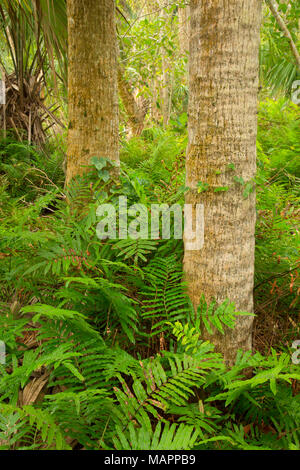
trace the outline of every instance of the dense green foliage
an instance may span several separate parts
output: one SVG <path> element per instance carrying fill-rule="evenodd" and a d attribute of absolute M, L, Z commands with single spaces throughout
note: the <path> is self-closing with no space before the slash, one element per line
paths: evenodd
<path fill-rule="evenodd" d="M 70 190 L 67 203 L 64 189 L 61 152 L 50 149 L 48 157 L 32 147 L 7 139 L 0 142 L 0 220 L 0 259 L 1 293 L 0 340 L 6 344 L 6 364 L 0 364 L 0 444 L 1 449 L 271 449 L 300 449 L 299 436 L 300 402 L 298 393 L 299 367 L 291 361 L 291 345 L 297 334 L 300 283 L 296 274 L 299 267 L 299 125 L 296 106 L 284 101 L 270 101 L 262 102 L 259 117 L 257 195 L 258 193 L 256 248 L 256 353 L 239 353 L 233 368 L 226 367 L 213 345 L 201 339 L 202 329 L 216 328 L 222 333 L 225 327 L 234 328 L 237 312 L 229 300 L 220 305 L 207 305 L 204 296 L 197 312 L 192 311 L 182 279 L 182 242 L 178 240 L 99 240 L 96 235 L 96 207 L 102 202 L 118 203 L 118 195 L 127 195 L 129 203 L 184 202 L 184 153 L 186 145 L 185 114 L 163 131 L 158 127 L 145 129 L 141 136 L 123 142 L 121 152 L 122 163 L 120 182 L 107 180 L 107 163 L 94 161 L 90 174 Z M 267 314 L 272 320 L 276 341 L 264 334 L 264 344 L 259 333 Z"/>

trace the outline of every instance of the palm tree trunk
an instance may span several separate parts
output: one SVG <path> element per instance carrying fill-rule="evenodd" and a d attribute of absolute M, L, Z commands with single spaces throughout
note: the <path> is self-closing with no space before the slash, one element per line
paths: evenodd
<path fill-rule="evenodd" d="M 259 37 L 261 9 L 261 0 L 218 0 L 210 1 L 190 0 L 191 18 L 189 117 L 189 139 L 186 166 L 186 186 L 190 188 L 185 201 L 194 206 L 198 203 L 203 204 L 205 225 L 204 245 L 201 250 L 189 251 L 185 240 L 184 266 L 190 297 L 195 309 L 203 292 L 208 302 L 215 298 L 219 303 L 229 298 L 240 311 L 253 312 L 254 238 L 256 213 L 254 190 L 246 196 L 245 189 L 249 189 L 256 172 L 256 150 Z M 215 334 L 209 338 L 224 355 L 227 362 L 232 363 L 239 348 L 250 350 L 252 341 L 252 317 L 240 317 L 234 331 L 226 331 L 225 337 Z M 197 188 L 198 182 L 207 183 L 207 190 L 199 193 Z"/>
<path fill-rule="evenodd" d="M 92 156 L 104 157 L 119 163 L 118 136 L 118 101 L 117 78 L 117 50 L 115 16 L 115 0 L 67 0 L 68 14 L 68 39 L 69 43 L 68 58 L 69 62 L 68 75 L 69 120 L 66 185 L 75 176 L 85 172 Z"/>

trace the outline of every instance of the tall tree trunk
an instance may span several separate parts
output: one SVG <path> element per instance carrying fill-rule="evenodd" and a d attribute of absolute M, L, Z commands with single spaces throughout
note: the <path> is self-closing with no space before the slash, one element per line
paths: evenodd
<path fill-rule="evenodd" d="M 156 124 L 160 122 L 163 118 L 162 93 L 163 86 L 162 79 L 162 74 L 160 69 L 161 68 L 154 64 L 158 61 L 158 56 L 163 57 L 164 51 L 162 47 L 159 47 L 156 52 L 150 72 L 152 76 L 150 80 L 150 86 L 149 86 L 151 94 L 150 101 L 150 120 Z M 163 4 L 162 0 L 148 0 L 145 4 L 145 10 L 151 21 L 153 16 L 156 18 L 158 16 L 163 17 Z M 161 28 L 160 35 L 160 41 L 163 34 L 163 28 Z"/>
<path fill-rule="evenodd" d="M 179 38 L 179 42 L 180 50 L 181 54 L 185 54 L 189 52 L 190 27 L 190 7 L 191 6 L 187 5 L 184 7 L 179 7 L 178 10 L 178 18 Z"/>
<path fill-rule="evenodd" d="M 125 110 L 128 118 L 129 130 L 128 137 L 136 136 L 140 135 L 144 127 L 144 121 L 147 111 L 147 104 L 146 100 L 142 98 L 139 105 L 129 84 L 124 77 L 124 70 L 118 65 L 118 87 L 120 96 Z"/>
<path fill-rule="evenodd" d="M 115 16 L 115 0 L 67 0 L 68 16 L 68 39 L 69 43 L 68 58 L 69 62 L 68 75 L 69 120 L 66 185 L 75 176 L 85 172 L 92 156 L 104 157 L 119 163 L 118 136 L 118 101 L 117 78 L 117 50 Z"/>
<path fill-rule="evenodd" d="M 254 191 L 247 196 L 243 194 L 255 176 L 256 170 L 256 151 L 259 30 L 260 32 L 261 0 L 190 0 L 191 20 L 189 114 L 189 139 L 186 166 L 186 186 L 190 188 L 186 197 L 186 203 L 204 205 L 204 220 L 205 225 L 204 244 L 201 250 L 189 251 L 185 240 L 184 267 L 189 288 L 189 294 L 195 309 L 203 292 L 208 302 L 215 298 L 219 303 L 229 298 L 240 311 L 253 312 L 254 238 L 256 213 Z M 252 345 L 252 316 L 238 318 L 236 329 L 221 336 L 216 333 L 209 338 L 224 355 L 227 362 L 232 363 L 238 349 L 250 350 Z M 199 182 L 208 184 L 208 190 L 198 193 L 197 186 Z M 246 185 L 236 182 L 235 177 L 243 178 Z"/>
<path fill-rule="evenodd" d="M 171 104 L 171 95 L 172 91 L 171 80 L 171 61 L 166 50 L 164 46 L 161 47 L 162 66 L 162 70 L 161 91 L 160 95 L 161 99 L 162 114 L 163 120 L 163 126 L 167 127 L 170 118 Z M 169 4 L 169 0 L 163 0 L 162 5 L 161 16 L 163 25 L 167 25 L 169 21 L 169 15 L 166 9 Z M 164 32 L 162 28 L 162 35 Z"/>
<path fill-rule="evenodd" d="M 186 70 L 183 79 L 183 83 L 186 83 L 188 86 L 189 75 L 188 71 L 189 55 L 190 33 L 190 7 L 188 3 L 185 7 L 178 7 L 178 26 L 179 46 L 180 52 L 183 57 L 185 56 L 187 61 Z"/>
<path fill-rule="evenodd" d="M 154 72 L 153 76 L 150 82 L 151 97 L 150 108 L 150 118 L 154 123 L 158 123 L 160 121 L 161 117 L 161 111 L 157 104 L 159 101 L 159 84 L 160 82 Z"/>

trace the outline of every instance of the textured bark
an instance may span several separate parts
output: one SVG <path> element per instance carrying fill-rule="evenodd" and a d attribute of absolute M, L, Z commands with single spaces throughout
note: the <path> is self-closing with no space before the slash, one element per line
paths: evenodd
<path fill-rule="evenodd" d="M 163 124 L 164 127 L 167 127 L 170 118 L 171 104 L 171 95 L 172 91 L 171 78 L 171 60 L 166 51 L 162 45 L 161 49 L 162 63 L 162 75 L 160 95 L 161 101 Z M 163 0 L 161 4 L 161 15 L 163 24 L 167 24 L 169 20 L 168 14 L 165 8 L 169 5 L 169 0 Z M 162 32 L 163 35 L 163 29 Z"/>
<path fill-rule="evenodd" d="M 162 117 L 161 110 L 158 106 L 157 104 L 159 101 L 159 87 L 160 83 L 158 79 L 155 76 L 155 72 L 150 82 L 151 97 L 150 110 L 150 118 L 153 122 L 158 123 Z"/>
<path fill-rule="evenodd" d="M 182 56 L 186 56 L 187 60 L 186 73 L 185 71 L 183 83 L 185 83 L 188 85 L 189 76 L 188 69 L 189 48 L 190 36 L 190 7 L 188 3 L 184 8 L 178 8 L 178 20 L 179 38 L 179 42 L 180 52 Z"/>
<path fill-rule="evenodd" d="M 128 119 L 129 129 L 130 127 L 129 137 L 140 135 L 143 129 L 145 116 L 147 112 L 147 102 L 142 98 L 139 105 L 134 95 L 133 89 L 132 91 L 130 85 L 125 79 L 124 76 L 124 72 L 120 66 L 118 68 L 118 85 L 119 93 L 127 115 Z"/>
<path fill-rule="evenodd" d="M 150 74 L 152 74 L 152 77 L 150 81 L 151 98 L 150 99 L 150 120 L 155 123 L 159 123 L 163 118 L 162 93 L 163 87 L 163 83 L 161 70 L 154 66 L 154 68 L 152 65 Z M 148 0 L 145 4 L 145 9 L 146 13 L 149 17 L 154 16 L 160 15 L 162 18 L 164 14 L 163 9 L 164 3 L 160 0 Z M 159 47 L 156 53 L 162 56 L 164 53 L 163 47 Z M 160 33 L 161 38 L 163 34 L 163 27 Z M 156 60 L 156 56 L 154 62 L 154 64 Z"/>
<path fill-rule="evenodd" d="M 117 49 L 115 19 L 115 0 L 68 0 L 68 29 L 69 47 L 68 56 L 69 62 L 68 77 L 69 125 L 68 140 L 66 185 L 75 176 L 85 172 L 92 156 L 104 157 L 119 163 L 118 136 L 118 101 L 117 78 Z"/>
<path fill-rule="evenodd" d="M 171 97 L 172 89 L 170 73 L 170 62 L 164 50 L 162 50 L 162 78 L 160 94 L 162 111 L 163 123 L 165 129 L 168 125 L 169 121 L 171 112 Z"/>
<path fill-rule="evenodd" d="M 261 9 L 261 0 L 190 0 L 191 20 L 189 114 L 188 130 L 189 134 L 186 167 L 186 186 L 190 188 L 186 197 L 186 202 L 194 205 L 198 203 L 204 204 L 205 233 L 203 249 L 196 251 L 185 251 L 184 266 L 190 297 L 196 309 L 202 292 L 210 302 L 214 297 L 218 303 L 228 298 L 236 304 L 236 309 L 253 313 L 254 244 L 255 216 L 255 191 L 243 198 L 244 187 L 234 181 L 234 176 L 242 177 L 246 183 L 255 177 L 256 169 L 256 150 L 259 37 Z M 227 330 L 225 336 L 215 334 L 209 338 L 224 355 L 226 361 L 232 363 L 239 348 L 250 350 L 252 343 L 252 317 L 239 317 L 235 331 Z M 199 181 L 209 184 L 209 189 L 199 194 L 196 187 Z M 217 192 L 213 191 L 227 186 L 229 190 Z M 235 170 L 229 169 L 228 164 L 235 164 Z"/>
<path fill-rule="evenodd" d="M 190 28 L 190 8 L 187 4 L 184 8 L 180 7 L 179 6 L 178 13 L 178 19 L 179 35 L 180 51 L 183 55 L 190 51 L 189 50 Z"/>

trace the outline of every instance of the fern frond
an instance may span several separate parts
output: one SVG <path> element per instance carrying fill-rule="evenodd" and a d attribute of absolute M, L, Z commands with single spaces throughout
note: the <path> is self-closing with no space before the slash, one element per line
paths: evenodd
<path fill-rule="evenodd" d="M 30 405 L 19 408 L 12 405 L 1 403 L 0 406 L 0 448 L 11 449 L 17 444 L 18 450 L 31 449 L 42 446 L 47 449 L 64 450 L 69 450 L 70 446 L 66 442 L 63 434 L 60 428 L 55 422 L 52 416 L 46 410 L 38 409 Z"/>
<path fill-rule="evenodd" d="M 127 432 L 124 432 L 120 425 L 116 427 L 116 434 L 113 438 L 114 445 L 116 450 L 187 450 L 192 449 L 198 436 L 198 433 L 193 426 L 182 424 L 168 423 L 170 422 L 163 423 L 159 421 L 154 430 L 149 430 L 143 427 L 136 428 L 133 423 L 129 424 Z"/>
<path fill-rule="evenodd" d="M 119 252 L 116 257 L 122 257 L 124 261 L 130 259 L 132 259 L 135 265 L 138 265 L 139 261 L 147 262 L 147 255 L 157 249 L 157 242 L 153 240 L 143 239 L 130 240 L 120 240 L 116 242 L 113 246 L 113 250 L 118 250 Z"/>
<path fill-rule="evenodd" d="M 182 281 L 182 270 L 181 263 L 178 262 L 174 254 L 166 258 L 162 258 L 158 257 L 153 259 L 145 269 L 145 275 L 149 284 L 145 289 L 143 293 L 144 297 L 142 304 L 142 316 L 144 320 L 152 320 L 151 336 L 157 335 L 164 331 L 168 328 L 168 322 L 173 323 L 182 320 L 186 317 L 189 310 L 188 298 L 185 291 L 185 287 Z"/>
<path fill-rule="evenodd" d="M 203 325 L 209 334 L 213 334 L 213 330 L 214 328 L 220 332 L 220 333 L 224 334 L 224 326 L 233 329 L 236 323 L 236 316 L 241 316 L 245 315 L 250 316 L 254 316 L 254 314 L 246 312 L 242 312 L 236 311 L 234 302 L 232 303 L 227 299 L 218 306 L 215 300 L 214 300 L 208 305 L 203 294 L 202 293 L 199 303 L 197 310 L 197 314 L 192 316 L 190 313 L 190 319 L 195 326 L 197 331 L 201 331 L 202 325 Z"/>

